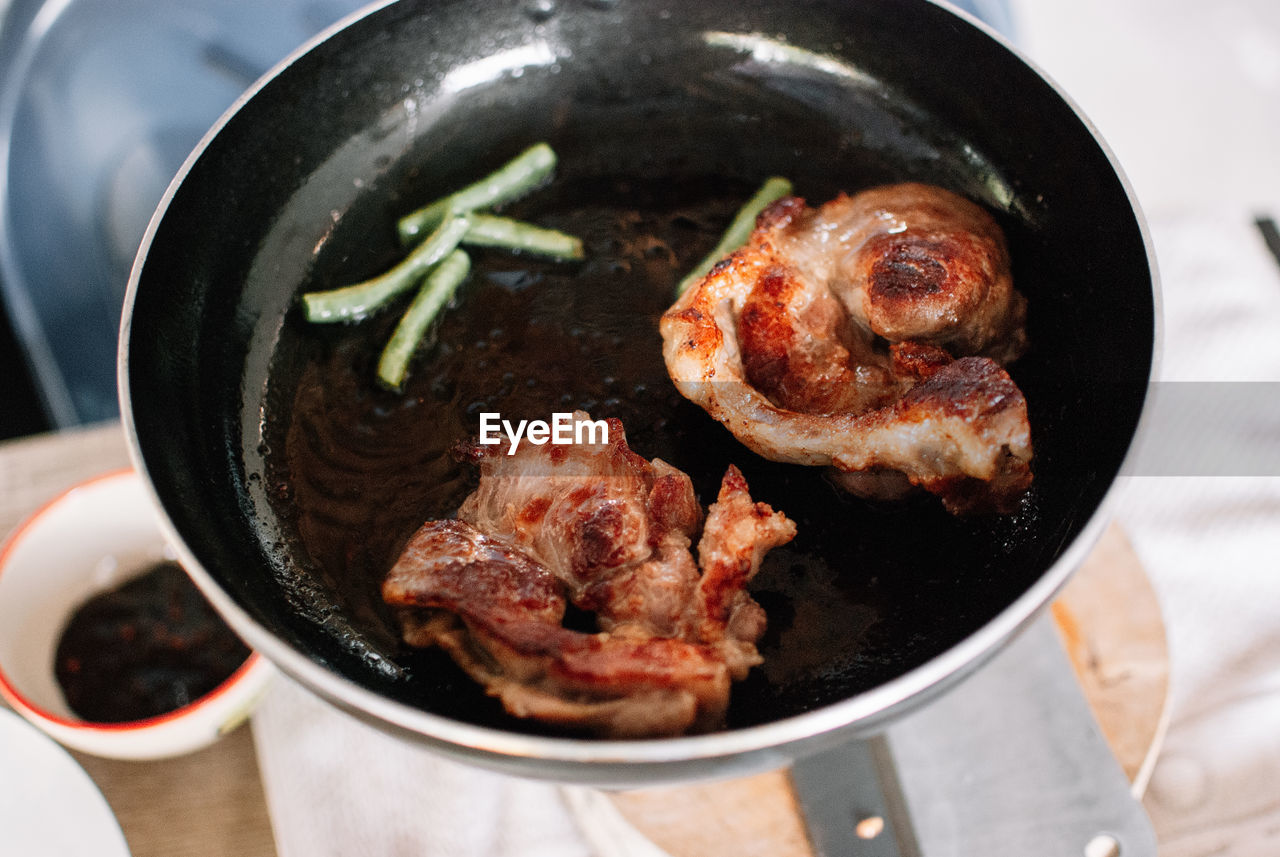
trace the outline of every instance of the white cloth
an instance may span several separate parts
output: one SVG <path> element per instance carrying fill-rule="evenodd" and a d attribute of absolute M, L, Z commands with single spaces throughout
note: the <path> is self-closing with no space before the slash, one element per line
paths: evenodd
<path fill-rule="evenodd" d="M 1171 382 L 1280 382 L 1280 272 L 1250 221 L 1260 213 L 1280 220 L 1280 5 L 1273 0 L 1012 0 L 1021 43 L 1085 110 L 1117 153 L 1149 215 L 1164 286 L 1165 318 L 1164 380 Z M 1165 857 L 1272 857 L 1280 853 L 1280 478 L 1260 477 L 1135 477 L 1127 487 L 1118 514 L 1159 593 L 1170 638 L 1172 661 L 1171 725 L 1145 800 Z M 1241 435 L 1221 414 L 1208 413 L 1202 443 L 1222 443 L 1223 434 Z M 1275 427 L 1263 424 L 1248 439 L 1280 444 Z M 1257 386 L 1256 393 L 1278 399 L 1273 389 Z"/>
<path fill-rule="evenodd" d="M 252 719 L 255 741 L 279 857 L 590 857 L 555 786 L 508 777 L 462 765 L 384 733 L 337 710 L 288 679 L 279 677 Z"/>
<path fill-rule="evenodd" d="M 1146 805 L 1160 840 L 1162 857 L 1259 857 L 1280 853 L 1280 474 L 1250 476 L 1132 477 L 1124 487 L 1118 516 L 1154 584 L 1164 612 L 1172 663 L 1169 731 L 1150 783 Z M 1175 213 L 1152 216 L 1152 232 L 1162 273 L 1166 336 L 1161 384 L 1212 383 L 1237 384 L 1231 397 L 1274 396 L 1280 391 L 1280 263 L 1270 256 L 1249 212 L 1233 209 L 1216 212 Z M 1280 446 L 1280 429 L 1261 402 L 1244 433 Z M 1150 431 L 1177 433 L 1182 427 L 1155 422 Z M 1207 445 L 1224 441 L 1212 436 L 1194 439 Z"/>

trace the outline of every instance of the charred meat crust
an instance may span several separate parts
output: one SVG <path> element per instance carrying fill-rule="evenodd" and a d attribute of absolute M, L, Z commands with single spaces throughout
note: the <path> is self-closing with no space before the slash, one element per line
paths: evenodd
<path fill-rule="evenodd" d="M 908 183 L 839 196 L 815 210 L 796 197 L 777 201 L 761 214 L 750 240 L 681 296 L 660 321 L 667 369 L 680 392 L 722 423 L 751 449 L 769 459 L 876 474 L 860 479 L 847 475 L 836 480 L 856 493 L 899 497 L 905 484 L 936 492 L 952 512 L 1013 508 L 1031 481 L 1031 447 L 1026 401 L 1003 366 L 1026 350 L 1025 298 L 1013 288 L 1007 246 L 999 226 L 980 206 L 940 188 Z"/>
<path fill-rule="evenodd" d="M 722 723 L 731 683 L 760 661 L 755 644 L 764 629 L 764 613 L 745 590 L 767 551 L 793 538 L 795 524 L 763 503 L 752 501 L 743 474 L 731 466 L 704 521 L 687 475 L 659 460 L 649 462 L 629 449 L 618 423 L 605 443 L 565 446 L 553 457 L 549 446 L 520 446 L 514 455 L 470 444 L 460 451 L 481 466 L 481 482 L 459 511 L 459 520 L 426 522 L 411 539 L 383 582 L 383 600 L 400 611 L 404 640 L 414 646 L 439 646 L 513 714 L 615 737 L 671 735 L 714 729 Z M 563 627 L 569 603 L 597 614 L 598 634 Z M 699 525 L 703 525 L 696 564 L 690 546 Z"/>

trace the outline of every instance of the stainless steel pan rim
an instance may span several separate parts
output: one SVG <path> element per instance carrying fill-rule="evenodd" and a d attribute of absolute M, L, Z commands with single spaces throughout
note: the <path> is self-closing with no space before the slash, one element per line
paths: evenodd
<path fill-rule="evenodd" d="M 633 741 L 551 738 L 502 731 L 451 720 L 380 696 L 308 659 L 260 626 L 215 583 L 165 515 L 160 518 L 163 530 L 196 583 L 233 628 L 255 649 L 288 675 L 342 707 L 430 740 L 440 749 L 481 764 L 528 775 L 549 774 L 551 779 L 629 782 L 634 775 L 624 770 L 610 772 L 590 771 L 585 766 L 677 763 L 726 759 L 726 773 L 775 767 L 802 748 L 787 748 L 815 738 L 815 745 L 874 732 L 894 717 L 942 692 L 986 661 L 1036 617 L 1084 559 L 1108 523 L 1116 491 L 1114 486 L 1078 537 L 1037 583 L 1000 615 L 952 649 L 896 679 L 857 696 L 796 717 L 739 730 L 668 739 Z M 133 466 L 147 476 L 127 410 L 125 424 Z M 584 767 L 574 774 L 564 770 L 540 770 L 540 762 L 559 762 Z M 735 757 L 777 749 L 779 755 L 733 761 Z M 148 479 L 148 489 L 158 509 L 161 501 Z"/>
<path fill-rule="evenodd" d="M 935 658 L 873 689 L 813 711 L 761 725 L 704 735 L 632 741 L 559 738 L 515 733 L 449 719 L 384 697 L 314 662 L 260 625 L 215 582 L 172 522 L 149 475 L 137 434 L 130 392 L 128 345 L 132 312 L 144 264 L 159 225 L 182 182 L 213 139 L 248 100 L 306 52 L 354 22 L 396 1 L 381 0 L 335 24 L 295 51 L 247 91 L 207 133 L 169 186 L 147 229 L 130 276 L 120 334 L 117 370 L 122 419 L 134 468 L 144 476 L 165 533 L 196 583 L 233 628 L 254 648 L 290 676 L 333 703 L 389 731 L 406 733 L 454 757 L 503 771 L 559 781 L 615 785 L 741 773 L 781 766 L 789 759 L 834 742 L 876 732 L 902 713 L 928 701 L 985 663 L 1043 610 L 1094 546 L 1109 521 L 1122 476 L 1113 482 L 1074 540 L 1030 588 L 983 627 Z M 1096 128 L 1055 81 L 997 32 L 939 0 L 927 1 L 969 21 L 1001 44 L 1044 81 L 1069 106 L 1096 142 L 1120 181 L 1136 219 L 1151 276 L 1155 306 L 1153 378 L 1163 341 L 1158 280 L 1150 232 L 1126 175 Z M 1144 399 L 1139 425 L 1125 455 L 1122 474 L 1149 419 L 1149 400 Z"/>

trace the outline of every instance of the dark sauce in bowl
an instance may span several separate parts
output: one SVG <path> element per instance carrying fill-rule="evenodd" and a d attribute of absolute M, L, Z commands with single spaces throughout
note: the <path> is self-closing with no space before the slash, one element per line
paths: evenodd
<path fill-rule="evenodd" d="M 250 651 L 209 605 L 178 563 L 165 561 L 148 568 L 121 585 L 93 596 L 74 612 L 60 638 L 55 657 L 55 674 L 70 709 L 83 720 L 100 723 L 119 723 L 140 720 L 169 713 L 198 700 L 228 679 L 248 659 Z"/>

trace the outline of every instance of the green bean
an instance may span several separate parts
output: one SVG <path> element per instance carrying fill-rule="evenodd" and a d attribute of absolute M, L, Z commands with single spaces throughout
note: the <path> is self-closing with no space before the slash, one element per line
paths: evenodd
<path fill-rule="evenodd" d="M 307 319 L 312 322 L 332 322 L 362 319 L 420 282 L 427 272 L 455 249 L 471 225 L 470 215 L 462 214 L 451 217 L 440 224 L 426 241 L 413 250 L 405 259 L 382 275 L 350 286 L 327 291 L 303 294 L 303 303 Z"/>
<path fill-rule="evenodd" d="M 377 373 L 380 383 L 391 390 L 399 391 L 405 378 L 409 361 L 424 336 L 429 325 L 466 277 L 470 267 L 470 260 L 466 252 L 456 248 L 431 272 L 401 319 L 380 357 Z"/>
<path fill-rule="evenodd" d="M 465 212 L 489 207 L 513 200 L 535 189 L 550 176 L 556 166 L 556 155 L 549 145 L 544 142 L 533 145 L 499 169 L 482 179 L 401 218 L 396 225 L 402 246 L 412 246 L 427 232 L 435 227 L 450 212 Z"/>
<path fill-rule="evenodd" d="M 759 213 L 772 202 L 791 194 L 792 186 L 789 180 L 779 177 L 768 178 L 747 203 L 740 208 L 718 244 L 700 263 L 681 280 L 676 289 L 676 297 L 680 296 L 692 285 L 705 276 L 718 261 L 744 244 L 750 236 Z"/>
<path fill-rule="evenodd" d="M 498 216 L 478 214 L 472 214 L 472 225 L 462 239 L 464 245 L 499 247 L 562 261 L 579 260 L 584 258 L 583 242 L 579 238 L 557 230 L 542 228 L 526 222 Z"/>

